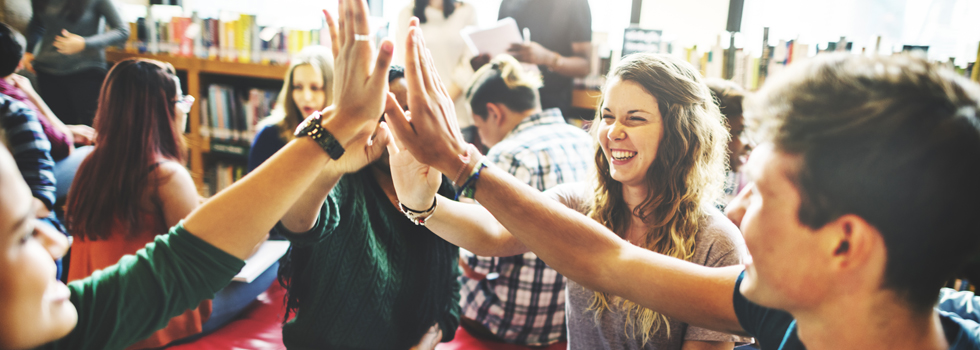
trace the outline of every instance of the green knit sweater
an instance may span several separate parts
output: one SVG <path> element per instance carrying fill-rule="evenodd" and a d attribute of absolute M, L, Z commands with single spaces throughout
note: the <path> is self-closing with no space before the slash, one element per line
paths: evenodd
<path fill-rule="evenodd" d="M 292 233 L 279 224 L 275 229 L 293 243 L 282 272 L 289 281 L 289 296 L 298 299 L 296 318 L 283 326 L 283 343 L 290 349 L 406 349 L 416 344 L 432 324 L 439 323 L 443 333 L 443 341 L 451 340 L 455 333 L 459 316 L 458 248 L 440 238 L 422 226 L 416 226 L 392 205 L 368 168 L 357 173 L 344 176 L 330 194 L 321 209 L 315 227 L 306 233 Z M 450 194 L 452 190 L 444 180 L 440 194 Z"/>

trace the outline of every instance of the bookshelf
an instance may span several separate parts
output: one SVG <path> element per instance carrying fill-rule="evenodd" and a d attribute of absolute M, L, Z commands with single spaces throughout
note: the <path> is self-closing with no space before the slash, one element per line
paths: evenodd
<path fill-rule="evenodd" d="M 130 58 L 146 58 L 171 63 L 179 73 L 185 74 L 186 93 L 197 98 L 198 102 L 193 105 L 188 117 L 189 132 L 185 135 L 187 140 L 189 161 L 189 168 L 198 190 L 202 195 L 208 195 L 204 190 L 205 159 L 211 151 L 211 139 L 201 135 L 201 119 L 202 97 L 206 95 L 207 88 L 212 82 L 243 81 L 251 85 L 267 86 L 280 85 L 287 70 L 287 66 L 247 63 L 229 62 L 189 57 L 172 56 L 165 54 L 142 54 L 110 49 L 106 51 L 106 57 L 108 62 L 116 62 Z"/>

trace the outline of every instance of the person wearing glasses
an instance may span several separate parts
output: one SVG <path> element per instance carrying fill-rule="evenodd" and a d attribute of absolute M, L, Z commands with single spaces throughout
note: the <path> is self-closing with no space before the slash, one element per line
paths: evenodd
<path fill-rule="evenodd" d="M 182 132 L 194 97 L 183 95 L 173 67 L 168 64 L 152 60 L 132 59 L 119 62 L 109 73 L 100 96 L 100 107 L 94 121 L 97 132 L 96 146 L 80 166 L 69 192 L 65 223 L 74 239 L 66 281 L 79 280 L 116 263 L 124 255 L 133 254 L 185 217 L 199 205 L 199 198 L 193 180 L 183 164 L 186 156 Z M 212 311 L 210 299 L 172 319 L 170 325 L 130 348 L 155 348 L 201 332 Z"/>

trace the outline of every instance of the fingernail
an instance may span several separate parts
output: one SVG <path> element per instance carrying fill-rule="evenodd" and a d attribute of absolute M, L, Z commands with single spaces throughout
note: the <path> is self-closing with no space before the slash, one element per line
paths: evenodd
<path fill-rule="evenodd" d="M 385 41 L 382 43 L 381 50 L 384 51 L 386 53 L 392 53 L 393 49 L 393 44 L 389 41 Z"/>

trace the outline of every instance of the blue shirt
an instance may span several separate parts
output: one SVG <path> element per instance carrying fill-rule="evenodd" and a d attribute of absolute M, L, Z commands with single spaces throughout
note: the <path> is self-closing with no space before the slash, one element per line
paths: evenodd
<path fill-rule="evenodd" d="M 738 277 L 733 294 L 733 302 L 736 315 L 741 326 L 745 331 L 757 339 L 757 342 L 762 350 L 786 350 L 807 349 L 798 338 L 796 322 L 793 316 L 786 312 L 781 310 L 766 308 L 747 300 L 740 292 L 740 286 L 744 277 L 744 272 Z M 939 305 L 944 310 L 939 310 L 941 323 L 951 350 L 973 350 L 980 349 L 980 342 L 977 337 L 980 333 L 980 323 L 962 318 L 953 313 L 945 311 L 944 303 Z"/>

